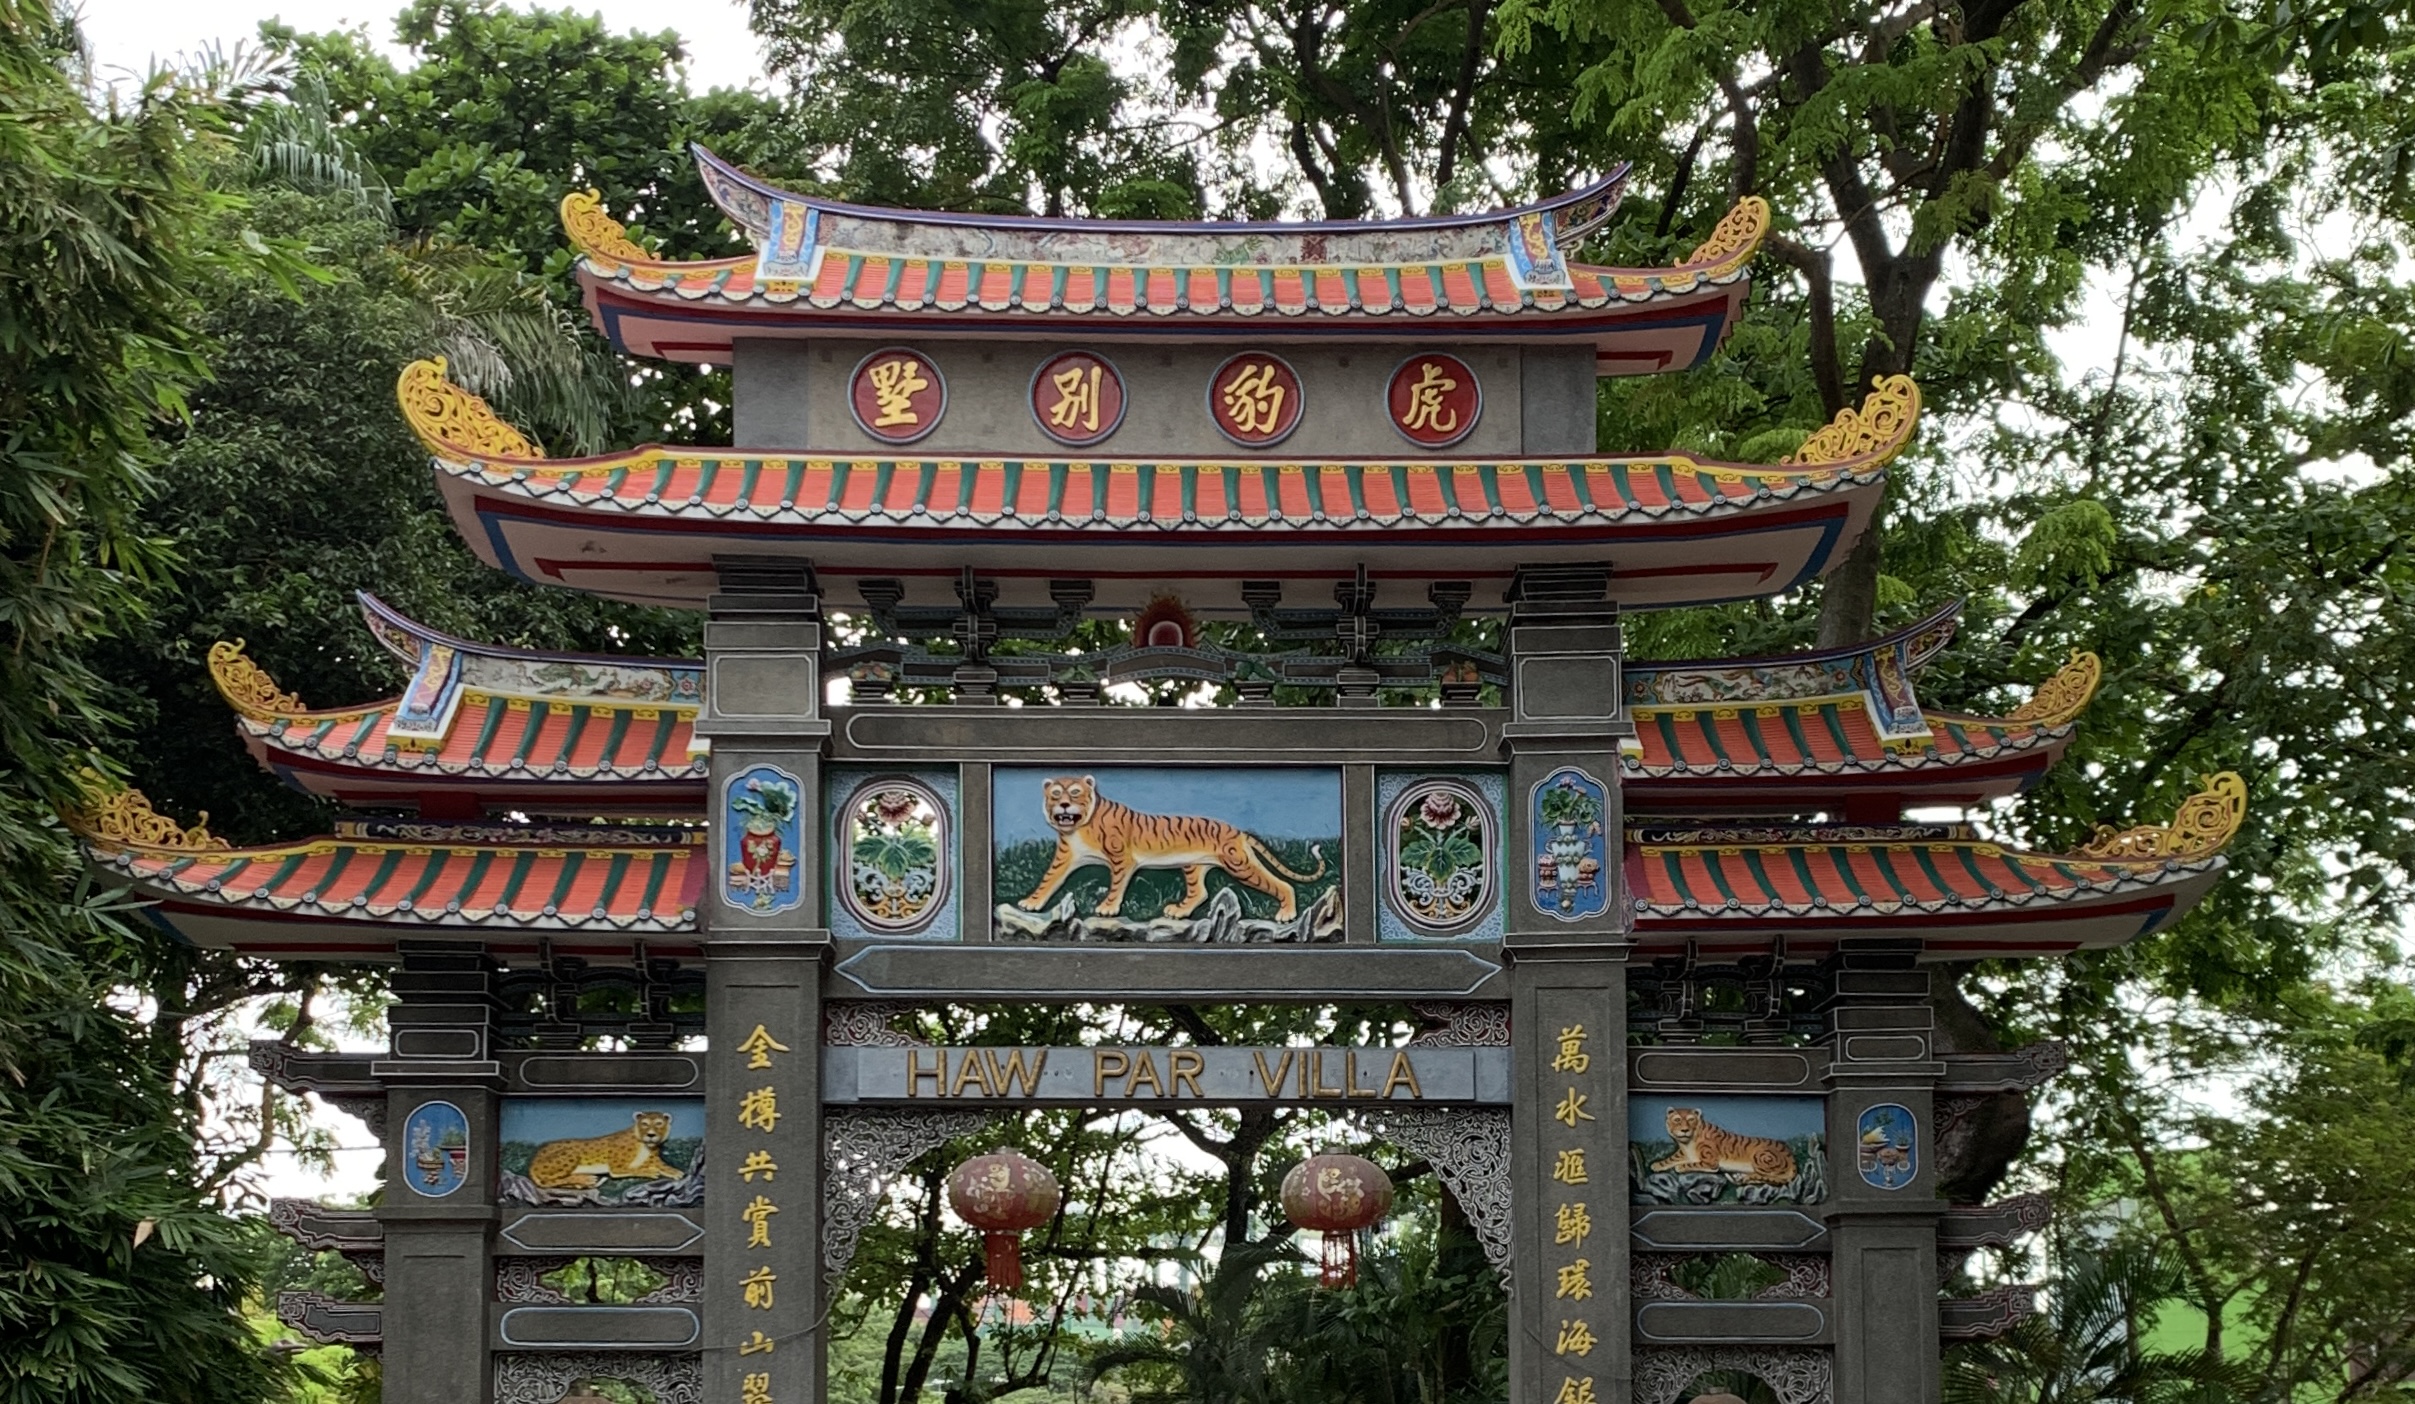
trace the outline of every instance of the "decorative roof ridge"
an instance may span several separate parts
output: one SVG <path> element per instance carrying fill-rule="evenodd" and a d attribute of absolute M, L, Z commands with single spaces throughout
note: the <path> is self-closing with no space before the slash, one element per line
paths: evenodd
<path fill-rule="evenodd" d="M 79 775 L 85 794 L 85 803 L 61 814 L 69 829 L 90 845 L 99 844 L 158 853 L 209 853 L 234 851 L 230 841 L 207 831 L 208 812 L 203 810 L 189 827 L 155 811 L 147 797 L 138 789 L 123 785 L 87 766 Z"/>
<path fill-rule="evenodd" d="M 207 654 L 207 666 L 215 686 L 227 703 L 246 719 L 267 725 L 311 714 L 312 710 L 294 693 L 281 689 L 257 662 L 244 653 L 246 639 L 213 642 Z M 349 710 L 356 713 L 375 709 L 376 703 L 368 707 Z"/>
<path fill-rule="evenodd" d="M 1391 220 L 1260 221 L 1104 219 L 918 210 L 866 205 L 783 188 L 752 175 L 699 143 L 690 143 L 709 195 L 726 216 L 759 240 L 767 236 L 770 223 L 758 212 L 778 201 L 852 217 L 892 221 L 903 224 L 1006 229 L 1035 232 L 1196 233 L 1230 235 L 1258 233 L 1319 234 L 1472 228 L 1503 223 L 1525 215 L 1569 212 L 1584 215 L 1585 223 L 1561 223 L 1561 238 L 1582 237 L 1609 217 L 1633 167 L 1623 161 L 1603 176 L 1576 188 L 1522 205 L 1466 214 L 1414 216 Z"/>
<path fill-rule="evenodd" d="M 2226 771 L 2207 777 L 2202 788 L 2182 802 L 2170 823 L 2138 825 L 2126 828 L 2098 824 L 2091 839 L 2072 852 L 2072 859 L 2114 864 L 2150 865 L 2207 861 L 2218 856 L 2244 823 L 2248 797 L 2247 783 L 2237 772 Z"/>
<path fill-rule="evenodd" d="M 1627 676 L 1667 670 L 1809 664 L 1855 658 L 1905 644 L 1913 645 L 1908 663 L 1915 671 L 1926 667 L 1948 645 L 1955 634 L 1966 600 L 1957 597 L 1909 624 L 1865 642 L 1786 653 L 1670 659 L 1629 659 L 1623 666 Z"/>
<path fill-rule="evenodd" d="M 2032 725 L 2043 729 L 2066 726 L 2075 721 L 2093 699 L 2102 684 L 2103 666 L 2100 656 L 2094 652 L 2075 649 L 2063 666 L 2038 686 L 2029 699 L 2006 714 L 2002 721 Z"/>
<path fill-rule="evenodd" d="M 424 442 L 449 444 L 486 458 L 526 461 L 545 459 L 545 453 L 517 429 L 497 416 L 487 401 L 448 379 L 446 357 L 437 356 L 408 363 L 400 373 L 397 384 L 398 402 L 405 419 Z"/>
<path fill-rule="evenodd" d="M 1860 405 L 1843 408 L 1826 425 L 1815 431 L 1792 453 L 1780 462 L 1785 465 L 1820 465 L 1850 462 L 1865 456 L 1881 445 L 1891 445 L 1890 454 L 1907 444 L 1923 403 L 1918 385 L 1907 375 L 1873 377 L 1871 389 Z"/>
<path fill-rule="evenodd" d="M 487 643 L 456 636 L 415 620 L 363 589 L 354 594 L 373 635 L 400 660 L 416 665 L 422 655 L 418 648 L 406 648 L 398 634 L 418 645 L 434 644 L 477 657 L 536 663 L 600 664 L 618 667 L 702 670 L 702 659 L 614 654 L 566 650 L 539 650 Z M 596 705 L 649 705 L 615 698 L 597 697 Z"/>
<path fill-rule="evenodd" d="M 333 833 L 262 844 L 236 845 L 196 825 L 183 831 L 187 844 L 149 842 L 78 828 L 88 850 L 104 858 L 111 849 L 133 856 L 197 856 L 213 861 L 284 859 L 347 848 L 366 853 L 397 851 L 489 854 L 583 852 L 597 854 L 646 853 L 702 853 L 703 843 L 693 840 L 615 838 L 593 835 L 556 835 L 421 837 L 352 835 Z M 152 814 L 138 792 L 130 792 L 140 804 L 140 814 L 159 826 L 173 825 L 173 819 Z M 197 834 L 202 842 L 189 842 Z"/>
<path fill-rule="evenodd" d="M 656 276 L 648 291 L 663 279 L 759 270 L 762 255 L 745 253 L 694 259 L 668 257 L 639 245 L 604 208 L 597 192 L 591 190 L 568 193 L 558 207 L 565 237 L 575 252 L 597 275 L 617 280 L 643 273 Z M 1680 260 L 1671 264 L 1627 266 L 1562 260 L 1561 269 L 1612 285 L 1645 280 L 1684 283 L 1671 291 L 1688 291 L 1701 284 L 1725 284 L 1742 274 L 1770 232 L 1772 215 L 1765 199 L 1749 195 L 1724 214 L 1707 237 Z M 940 254 L 888 253 L 833 243 L 820 246 L 822 250 L 913 261 L 1041 267 L 1154 269 L 1200 268 L 1330 270 L 1515 262 L 1502 248 L 1436 256 L 1218 263 L 1178 258 L 1042 258 L 1003 253 L 980 255 L 968 252 Z M 1361 231 L 1388 229 L 1391 225 L 1351 225 Z M 1566 290 L 1566 284 L 1541 284 L 1539 291 Z M 801 269 L 784 275 L 789 282 L 801 281 Z M 1485 217 L 1487 222 L 1513 219 L 1508 214 Z M 723 290 L 698 284 L 695 293 Z M 753 296 L 753 290 L 724 296 Z M 1288 231 L 1308 226 L 1274 226 Z"/>

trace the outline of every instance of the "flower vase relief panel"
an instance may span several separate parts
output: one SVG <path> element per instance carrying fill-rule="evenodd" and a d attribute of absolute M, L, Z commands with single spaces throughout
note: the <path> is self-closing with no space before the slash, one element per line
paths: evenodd
<path fill-rule="evenodd" d="M 424 1197 L 439 1198 L 451 1195 L 465 1182 L 470 1148 L 469 1124 L 461 1108 L 448 1101 L 430 1101 L 413 1108 L 404 1121 L 405 1168 L 403 1182 L 412 1192 Z"/>
<path fill-rule="evenodd" d="M 726 858 L 724 900 L 731 906 L 764 916 L 798 907 L 803 895 L 796 871 L 801 840 L 801 786 L 796 777 L 772 765 L 756 765 L 733 775 L 724 787 L 724 851 Z"/>
<path fill-rule="evenodd" d="M 1506 785 L 1500 772 L 1472 772 L 1441 775 L 1379 771 L 1377 782 L 1377 851 L 1383 859 L 1378 934 L 1386 941 L 1443 938 L 1499 939 L 1504 925 L 1499 896 L 1499 821 Z"/>
<path fill-rule="evenodd" d="M 843 938 L 933 937 L 954 939 L 958 934 L 956 807 L 959 787 L 954 772 L 859 772 L 833 771 L 828 790 L 830 917 L 833 934 Z"/>
<path fill-rule="evenodd" d="M 1337 942 L 1343 934 L 1341 775 L 1331 767 L 1127 767 L 1074 771 L 1002 766 L 993 771 L 993 872 L 995 933 L 1000 940 L 1070 940 L 1209 944 Z"/>
<path fill-rule="evenodd" d="M 1550 774 L 1532 788 L 1530 821 L 1533 840 L 1534 907 L 1542 914 L 1568 922 L 1600 917 L 1608 909 L 1612 880 L 1606 820 L 1609 812 L 1607 787 L 1582 769 L 1564 767 Z"/>

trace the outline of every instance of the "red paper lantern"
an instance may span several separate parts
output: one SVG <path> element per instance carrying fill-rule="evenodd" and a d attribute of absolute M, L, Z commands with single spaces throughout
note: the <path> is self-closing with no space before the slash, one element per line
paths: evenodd
<path fill-rule="evenodd" d="M 1319 1154 L 1302 1161 L 1285 1176 L 1279 1197 L 1288 1219 L 1295 1227 L 1322 1231 L 1320 1286 L 1349 1286 L 1357 1281 L 1356 1233 L 1382 1219 L 1392 1206 L 1394 1191 L 1389 1178 L 1378 1166 L 1359 1156 L 1344 1154 Z"/>
<path fill-rule="evenodd" d="M 1010 1150 L 987 1153 L 967 1161 L 950 1174 L 947 1184 L 950 1205 L 961 1219 L 984 1234 L 987 1279 L 994 1287 L 1009 1291 L 1022 1287 L 1023 1277 L 1019 1247 L 1019 1232 L 1044 1224 L 1056 1213 L 1061 1197 L 1060 1185 L 1049 1170 L 1020 1153 Z"/>

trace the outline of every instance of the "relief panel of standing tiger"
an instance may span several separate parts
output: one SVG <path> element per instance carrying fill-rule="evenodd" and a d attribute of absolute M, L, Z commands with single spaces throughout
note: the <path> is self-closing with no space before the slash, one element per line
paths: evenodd
<path fill-rule="evenodd" d="M 1088 940 L 1207 944 L 1340 941 L 1343 933 L 1340 775 L 1333 769 L 1266 767 L 1000 767 L 993 772 L 993 882 L 995 931 L 1001 940 Z"/>

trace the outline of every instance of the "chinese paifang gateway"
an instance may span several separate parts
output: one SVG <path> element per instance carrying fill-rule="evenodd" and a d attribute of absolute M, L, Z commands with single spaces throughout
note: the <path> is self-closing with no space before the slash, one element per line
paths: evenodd
<path fill-rule="evenodd" d="M 670 1404 L 822 1399 L 821 1321 L 882 1185 L 916 1155 L 1033 1105 L 1313 1105 L 1436 1167 L 1511 1292 L 1514 1404 L 1677 1400 L 1708 1370 L 1755 1374 L 1785 1401 L 1935 1399 L 1939 1342 L 2001 1332 L 2028 1307 L 2022 1292 L 1940 1293 L 1937 1267 L 2036 1226 L 2036 1203 L 1947 1204 L 1981 1099 L 2035 1087 L 2058 1057 L 1954 1050 L 1931 1028 L 1929 966 L 2115 946 L 2167 925 L 2212 887 L 2246 802 L 2237 776 L 2213 776 L 2171 816 L 2042 853 L 1908 813 L 1984 806 L 2033 786 L 2074 740 L 2104 668 L 2079 652 L 1995 717 L 1924 706 L 1921 674 L 1953 641 L 1953 605 L 1863 645 L 1776 657 L 1628 660 L 1621 613 L 1765 597 L 1810 583 L 1853 549 L 1921 409 L 1910 380 L 1884 380 L 1778 463 L 1597 451 L 1596 379 L 1685 368 L 1712 356 L 1742 307 L 1769 211 L 1747 199 L 1666 269 L 1597 268 L 1576 255 L 1616 205 L 1624 173 L 1515 211 L 1394 223 L 1233 225 L 1002 219 L 865 209 L 778 189 L 699 152 L 710 190 L 754 254 L 685 264 L 651 255 L 590 195 L 562 204 L 590 311 L 623 352 L 733 367 L 735 443 L 553 459 L 430 361 L 400 368 L 399 396 L 464 539 L 493 566 L 540 584 L 707 613 L 702 659 L 549 654 L 445 636 L 364 595 L 361 621 L 409 677 L 383 701 L 296 698 L 229 639 L 208 660 L 244 747 L 283 779 L 348 811 L 323 838 L 243 848 L 105 788 L 74 819 L 93 862 L 181 939 L 272 959 L 392 964 L 391 1046 L 377 1054 L 273 1054 L 265 1070 L 371 1121 L 397 1170 L 375 1212 L 281 1204 L 287 1231 L 382 1273 L 382 1306 L 293 1293 L 279 1310 L 308 1334 L 382 1349 L 393 1404 L 556 1404 L 582 1380 L 623 1380 Z M 923 1049 L 889 1022 L 904 1007 L 995 1001 L 1413 1004 L 1429 1027 L 1404 1049 Z M 1056 1203 L 1041 1166 L 995 1155 L 958 1170 L 992 1245 Z M 647 1257 L 672 1285 L 628 1308 L 576 1304 L 541 1284 L 546 1262 L 584 1254 Z M 1752 1302 L 1702 1301 L 1678 1286 L 1687 1259 L 1756 1255 L 1785 1276 Z M 1223 706 L 1129 707 L 1127 684 L 1211 689 Z M 1357 1226 L 1310 1182 L 1284 1198 L 1299 1223 Z M 1335 1184 L 1376 1168 L 1346 1155 L 1315 1162 Z M 1077 649 L 1075 630 L 1105 620 L 1123 642 Z"/>

